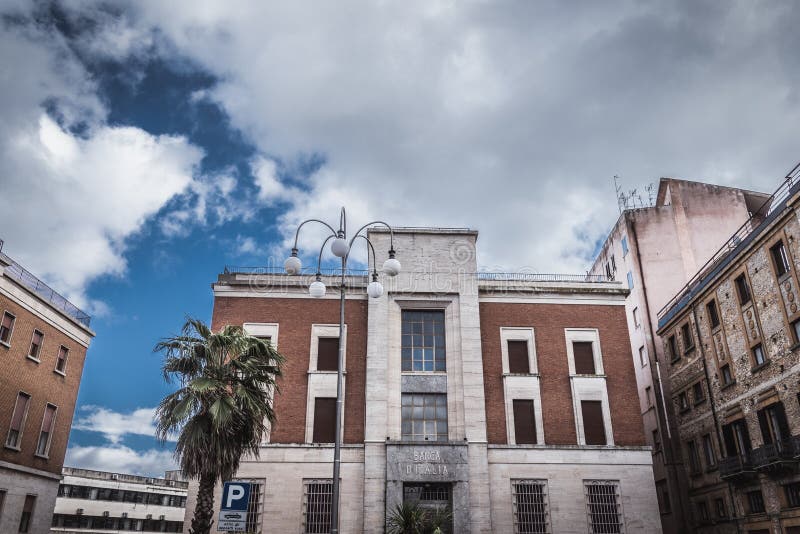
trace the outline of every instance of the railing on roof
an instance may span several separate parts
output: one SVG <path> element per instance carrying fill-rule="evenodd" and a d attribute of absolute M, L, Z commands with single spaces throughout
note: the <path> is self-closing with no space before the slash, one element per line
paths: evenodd
<path fill-rule="evenodd" d="M 784 177 L 781 184 L 775 191 L 731 237 L 724 243 L 673 298 L 658 312 L 658 317 L 662 318 L 667 312 L 687 298 L 692 292 L 699 288 L 707 275 L 708 275 L 736 250 L 746 243 L 748 237 L 752 235 L 758 229 L 774 219 L 774 215 L 783 209 L 794 187 L 800 180 L 800 162 Z M 762 209 L 767 206 L 766 212 Z"/>
<path fill-rule="evenodd" d="M 32 291 L 52 306 L 86 327 L 90 327 L 91 317 L 50 287 L 11 258 L 3 254 L 4 261 L 9 264 L 5 269 L 4 273 Z"/>
<path fill-rule="evenodd" d="M 265 275 L 272 274 L 285 274 L 283 267 L 273 266 L 249 267 L 245 266 L 229 266 L 225 265 L 223 273 L 226 274 Z M 369 271 L 365 269 L 347 269 L 346 276 L 364 277 L 368 277 Z M 341 269 L 329 268 L 324 268 L 320 270 L 322 275 L 329 276 L 337 276 L 341 275 Z M 317 270 L 313 268 L 303 268 L 300 275 L 315 275 Z"/>

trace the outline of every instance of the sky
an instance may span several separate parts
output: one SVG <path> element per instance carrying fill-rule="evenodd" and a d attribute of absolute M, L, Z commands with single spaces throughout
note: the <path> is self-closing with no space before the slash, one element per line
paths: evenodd
<path fill-rule="evenodd" d="M 647 201 L 646 187 L 665 175 L 771 192 L 800 158 L 800 32 L 800 13 L 793 1 L 647 1 L 581 2 L 538 1 L 268 2 L 170 0 L 36 2 L 0 0 L 0 234 L 5 252 L 93 315 L 94 340 L 87 355 L 66 465 L 154 475 L 174 466 L 170 446 L 153 440 L 152 409 L 171 388 L 161 380 L 155 342 L 177 331 L 187 315 L 210 320 L 213 282 L 226 265 L 257 266 L 282 263 L 298 222 L 311 216 L 334 221 L 344 205 L 352 225 L 378 218 L 397 226 L 453 226 L 479 229 L 478 264 L 488 270 L 583 273 L 619 214 L 612 177 Z"/>

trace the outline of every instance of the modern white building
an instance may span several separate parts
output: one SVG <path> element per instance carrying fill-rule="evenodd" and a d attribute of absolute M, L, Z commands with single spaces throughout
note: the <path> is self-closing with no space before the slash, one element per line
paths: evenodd
<path fill-rule="evenodd" d="M 278 419 L 256 458 L 244 458 L 236 478 L 253 482 L 247 529 L 257 533 L 329 533 L 338 345 L 346 344 L 340 515 L 342 533 L 384 533 L 388 516 L 403 501 L 452 510 L 451 533 L 657 533 L 661 531 L 649 446 L 645 445 L 625 315 L 626 286 L 598 276 L 544 276 L 477 272 L 476 248 L 477 232 L 469 229 L 395 229 L 393 245 L 404 268 L 398 277 L 380 276 L 386 290 L 380 298 L 367 298 L 368 276 L 354 273 L 347 277 L 345 332 L 339 332 L 339 282 L 335 276 L 322 276 L 329 289 L 325 298 L 311 299 L 307 293 L 314 276 L 273 274 L 263 269 L 227 269 L 214 285 L 213 329 L 229 324 L 241 325 L 251 334 L 267 338 L 287 358 L 274 402 Z M 390 247 L 388 232 L 374 229 L 369 232 L 381 266 Z M 191 481 L 184 529 L 188 533 L 198 486 Z"/>
<path fill-rule="evenodd" d="M 126 532 L 182 532 L 187 492 L 187 482 L 174 478 L 156 478 L 65 467 L 63 471 L 63 479 L 58 492 L 50 531 L 62 534 L 108 534 Z"/>

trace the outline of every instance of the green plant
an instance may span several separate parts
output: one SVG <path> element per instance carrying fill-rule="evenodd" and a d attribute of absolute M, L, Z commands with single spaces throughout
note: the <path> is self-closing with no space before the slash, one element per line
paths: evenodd
<path fill-rule="evenodd" d="M 163 442 L 170 436 L 177 434 L 175 456 L 185 477 L 199 479 L 197 502 L 190 530 L 191 534 L 209 534 L 213 523 L 214 497 L 213 492 L 217 481 L 232 479 L 239 466 L 240 458 L 247 453 L 257 457 L 267 421 L 274 422 L 275 418 L 270 393 L 277 388 L 276 377 L 280 376 L 284 358 L 266 341 L 247 335 L 240 326 L 226 326 L 216 334 L 200 320 L 188 318 L 179 335 L 164 339 L 153 350 L 164 354 L 162 369 L 164 378 L 168 383 L 177 380 L 181 387 L 163 399 L 156 410 L 157 437 Z"/>
<path fill-rule="evenodd" d="M 389 534 L 443 534 L 448 532 L 452 514 L 449 509 L 439 508 L 431 510 L 423 508 L 417 503 L 404 502 L 401 504 L 397 504 L 388 517 L 387 524 Z"/>

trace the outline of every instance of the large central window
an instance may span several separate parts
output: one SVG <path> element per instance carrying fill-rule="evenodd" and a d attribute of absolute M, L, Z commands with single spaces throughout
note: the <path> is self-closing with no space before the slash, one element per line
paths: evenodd
<path fill-rule="evenodd" d="M 445 348 L 444 313 L 442 310 L 432 311 L 406 310 L 402 312 L 402 371 L 446 371 Z"/>
<path fill-rule="evenodd" d="M 402 396 L 402 439 L 416 441 L 448 441 L 447 412 L 447 398 L 445 394 L 427 394 L 405 393 Z"/>

